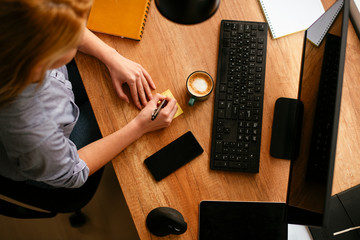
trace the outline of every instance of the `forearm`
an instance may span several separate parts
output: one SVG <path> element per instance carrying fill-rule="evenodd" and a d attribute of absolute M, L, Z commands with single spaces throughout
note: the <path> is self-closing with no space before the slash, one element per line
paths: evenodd
<path fill-rule="evenodd" d="M 90 170 L 90 175 L 95 172 L 117 156 L 121 152 L 128 146 L 141 137 L 144 133 L 141 128 L 141 126 L 134 121 L 132 121 L 121 129 L 80 149 L 78 153 L 81 159 L 86 163 Z"/>
<path fill-rule="evenodd" d="M 85 29 L 85 31 L 82 42 L 80 45 L 78 50 L 82 52 L 93 56 L 97 58 L 105 64 L 107 65 L 111 63 L 111 58 L 114 54 L 118 54 L 116 50 L 111 47 L 104 42 L 88 29 Z"/>
<path fill-rule="evenodd" d="M 134 119 L 121 129 L 117 131 L 78 150 L 78 153 L 81 159 L 86 163 L 90 170 L 90 175 L 95 172 L 118 155 L 123 150 L 143 135 L 148 132 L 154 131 L 169 126 L 177 110 L 176 100 L 156 94 L 152 100 L 147 105 Z M 151 120 L 151 114 L 156 107 L 158 102 L 164 99 L 166 99 L 168 103 L 159 114 L 156 120 Z"/>

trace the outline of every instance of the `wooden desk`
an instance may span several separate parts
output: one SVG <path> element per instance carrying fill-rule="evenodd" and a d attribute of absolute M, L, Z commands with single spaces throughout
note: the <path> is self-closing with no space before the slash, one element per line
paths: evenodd
<path fill-rule="evenodd" d="M 211 19 L 196 25 L 186 26 L 173 23 L 161 16 L 153 2 L 151 6 L 142 41 L 138 42 L 101 34 L 97 35 L 126 57 L 141 64 L 151 75 L 157 86 L 156 92 L 161 93 L 169 88 L 184 111 L 182 115 L 175 119 L 170 127 L 144 136 L 121 153 L 113 162 L 118 179 L 141 239 L 157 239 L 146 230 L 145 219 L 148 213 L 153 209 L 160 206 L 168 206 L 179 210 L 184 216 L 188 224 L 188 230 L 184 235 L 168 238 L 185 239 L 198 239 L 198 210 L 200 201 L 205 200 L 269 201 L 285 202 L 288 181 L 289 161 L 273 158 L 269 155 L 272 119 L 275 100 L 280 97 L 297 97 L 298 84 L 303 40 L 303 31 L 274 41 L 268 33 L 266 73 L 260 168 L 259 174 L 230 173 L 210 170 L 209 160 L 214 94 L 205 102 L 197 103 L 193 108 L 187 105 L 188 97 L 185 86 L 186 77 L 195 70 L 206 70 L 216 79 L 217 60 L 220 20 L 225 19 L 256 21 L 265 21 L 258 1 L 234 0 L 221 1 L 219 9 Z M 339 192 L 360 183 L 360 96 L 360 43 L 351 24 L 349 26 L 343 92 L 333 193 Z M 87 91 L 102 133 L 104 137 L 121 128 L 137 115 L 139 111 L 133 104 L 127 104 L 118 98 L 112 86 L 108 72 L 104 65 L 94 58 L 79 53 L 76 58 Z M 202 155 L 161 181 L 156 183 L 142 161 L 189 130 L 195 135 L 204 150 Z M 334 1 L 325 0 L 324 5 L 326 10 Z"/>

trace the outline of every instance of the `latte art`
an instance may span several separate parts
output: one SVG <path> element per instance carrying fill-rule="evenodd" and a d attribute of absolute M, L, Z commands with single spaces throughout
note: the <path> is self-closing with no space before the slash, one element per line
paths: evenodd
<path fill-rule="evenodd" d="M 199 97 L 207 95 L 212 89 L 212 82 L 211 80 L 206 74 L 196 73 L 189 78 L 188 83 L 188 88 L 192 95 L 199 96 Z"/>

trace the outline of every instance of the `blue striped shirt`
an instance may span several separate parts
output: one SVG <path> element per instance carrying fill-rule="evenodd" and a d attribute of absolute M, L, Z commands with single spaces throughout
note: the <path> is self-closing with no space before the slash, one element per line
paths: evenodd
<path fill-rule="evenodd" d="M 87 179 L 89 174 L 89 170 L 84 161 L 80 159 L 75 145 L 69 138 L 71 132 L 79 116 L 79 109 L 74 102 L 74 97 L 71 84 L 68 80 L 66 67 L 64 66 L 58 69 L 47 71 L 44 81 L 41 85 L 35 83 L 30 85 L 9 105 L 0 109 L 0 175 L 11 179 L 20 181 L 29 180 L 45 183 L 52 186 L 57 187 L 77 188 L 84 184 Z"/>

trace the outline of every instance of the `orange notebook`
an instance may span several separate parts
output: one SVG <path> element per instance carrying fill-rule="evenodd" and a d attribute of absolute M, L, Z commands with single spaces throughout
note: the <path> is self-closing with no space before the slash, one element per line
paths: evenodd
<path fill-rule="evenodd" d="M 137 40 L 141 40 L 145 25 L 150 3 L 151 0 L 95 0 L 91 9 L 88 21 L 87 26 L 91 31 L 99 32 L 122 37 Z"/>

